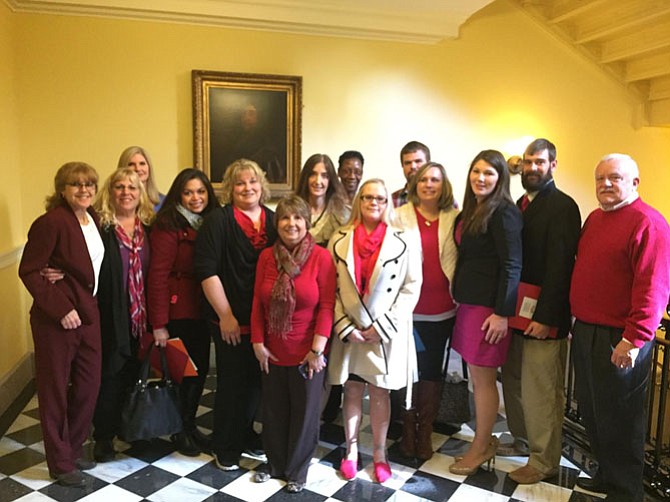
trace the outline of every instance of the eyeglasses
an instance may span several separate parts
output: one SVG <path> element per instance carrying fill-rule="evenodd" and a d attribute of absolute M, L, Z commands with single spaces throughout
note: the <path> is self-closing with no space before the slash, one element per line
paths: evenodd
<path fill-rule="evenodd" d="M 368 202 L 369 203 L 374 201 L 378 203 L 379 205 L 383 205 L 387 203 L 387 198 L 382 196 L 366 195 L 368 194 L 364 195 L 359 196 L 364 202 Z"/>
<path fill-rule="evenodd" d="M 70 183 L 66 183 L 66 185 L 75 188 L 85 188 L 89 189 L 94 187 L 96 183 L 90 182 L 68 182 Z"/>

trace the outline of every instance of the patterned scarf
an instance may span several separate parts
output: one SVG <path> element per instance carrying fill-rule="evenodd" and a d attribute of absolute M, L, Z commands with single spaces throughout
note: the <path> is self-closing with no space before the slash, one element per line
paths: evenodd
<path fill-rule="evenodd" d="M 387 225 L 381 221 L 369 235 L 361 222 L 354 231 L 354 262 L 356 284 L 362 296 L 368 293 L 369 283 L 386 233 Z"/>
<path fill-rule="evenodd" d="M 292 320 L 296 303 L 294 278 L 299 275 L 303 266 L 311 254 L 315 244 L 314 240 L 308 232 L 300 243 L 291 251 L 286 248 L 281 239 L 277 239 L 273 247 L 273 252 L 279 274 L 272 288 L 269 306 L 269 324 L 268 331 L 282 339 L 292 330 Z"/>
<path fill-rule="evenodd" d="M 194 230 L 198 231 L 202 224 L 204 219 L 202 215 L 193 212 L 187 209 L 183 206 L 181 204 L 177 204 L 176 207 L 177 212 L 181 214 L 187 221 L 188 223 Z"/>
<path fill-rule="evenodd" d="M 138 217 L 135 218 L 134 232 L 132 240 L 127 236 L 121 225 L 117 224 L 115 228 L 116 235 L 122 245 L 126 247 L 129 251 L 128 291 L 129 299 L 129 311 L 131 323 L 131 330 L 132 336 L 136 339 L 141 339 L 146 331 L 146 320 L 147 316 L 144 292 L 144 283 L 140 253 L 144 245 L 144 229 Z"/>

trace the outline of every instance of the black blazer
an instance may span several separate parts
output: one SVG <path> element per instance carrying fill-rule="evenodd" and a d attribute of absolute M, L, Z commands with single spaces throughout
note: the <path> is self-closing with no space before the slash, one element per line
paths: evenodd
<path fill-rule="evenodd" d="M 127 291 L 124 283 L 122 258 L 120 250 L 120 244 L 116 236 L 114 226 L 106 226 L 101 229 L 102 240 L 105 246 L 105 256 L 101 265 L 100 282 L 97 295 L 100 313 L 102 346 L 102 376 L 109 376 L 117 374 L 123 367 L 128 358 L 135 357 L 139 341 L 131 341 L 131 332 Z M 145 226 L 144 246 L 148 251 L 150 246 L 149 229 Z M 144 294 L 146 293 L 148 279 L 146 274 L 144 280 L 145 289 Z"/>
<path fill-rule="evenodd" d="M 551 182 L 539 192 L 523 213 L 523 263 L 521 281 L 542 287 L 533 318 L 537 322 L 558 328 L 558 338 L 567 337 L 570 324 L 569 288 L 581 226 L 581 219 L 578 206 L 572 198 L 556 188 L 555 183 Z M 520 206 L 522 198 L 516 203 Z"/>
<path fill-rule="evenodd" d="M 497 315 L 508 317 L 514 315 L 522 262 L 522 251 L 521 232 L 523 223 L 520 210 L 510 202 L 503 201 L 491 216 L 486 233 L 475 235 L 468 233 L 463 233 L 458 250 L 458 258 L 454 275 L 453 294 L 455 300 L 459 303 L 492 307 Z"/>

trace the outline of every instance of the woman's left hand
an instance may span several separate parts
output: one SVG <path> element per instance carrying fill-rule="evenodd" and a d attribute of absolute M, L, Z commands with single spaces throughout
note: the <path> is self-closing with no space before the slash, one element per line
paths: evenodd
<path fill-rule="evenodd" d="M 326 362 L 325 358 L 323 354 L 317 356 L 311 350 L 303 359 L 299 365 L 307 364 L 308 368 L 308 378 L 312 380 L 314 373 L 318 373 L 326 368 Z"/>
<path fill-rule="evenodd" d="M 259 362 L 261 371 L 266 372 L 264 373 L 269 374 L 269 360 L 277 361 L 278 359 L 267 349 L 263 343 L 253 343 L 253 349 L 256 357 Z"/>
<path fill-rule="evenodd" d="M 366 343 L 375 343 L 381 341 L 381 338 L 373 324 L 371 326 L 364 330 L 360 331 L 361 336 L 364 338 Z"/>
<path fill-rule="evenodd" d="M 508 318 L 495 314 L 491 314 L 484 322 L 481 327 L 482 331 L 486 331 L 485 341 L 491 344 L 497 344 L 508 334 Z"/>

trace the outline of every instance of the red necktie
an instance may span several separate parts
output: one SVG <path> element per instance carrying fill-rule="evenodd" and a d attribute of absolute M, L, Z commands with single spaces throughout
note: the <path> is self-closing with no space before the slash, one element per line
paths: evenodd
<path fill-rule="evenodd" d="M 522 198 L 520 206 L 522 212 L 526 210 L 530 203 L 530 201 L 527 194 L 525 194 Z"/>

